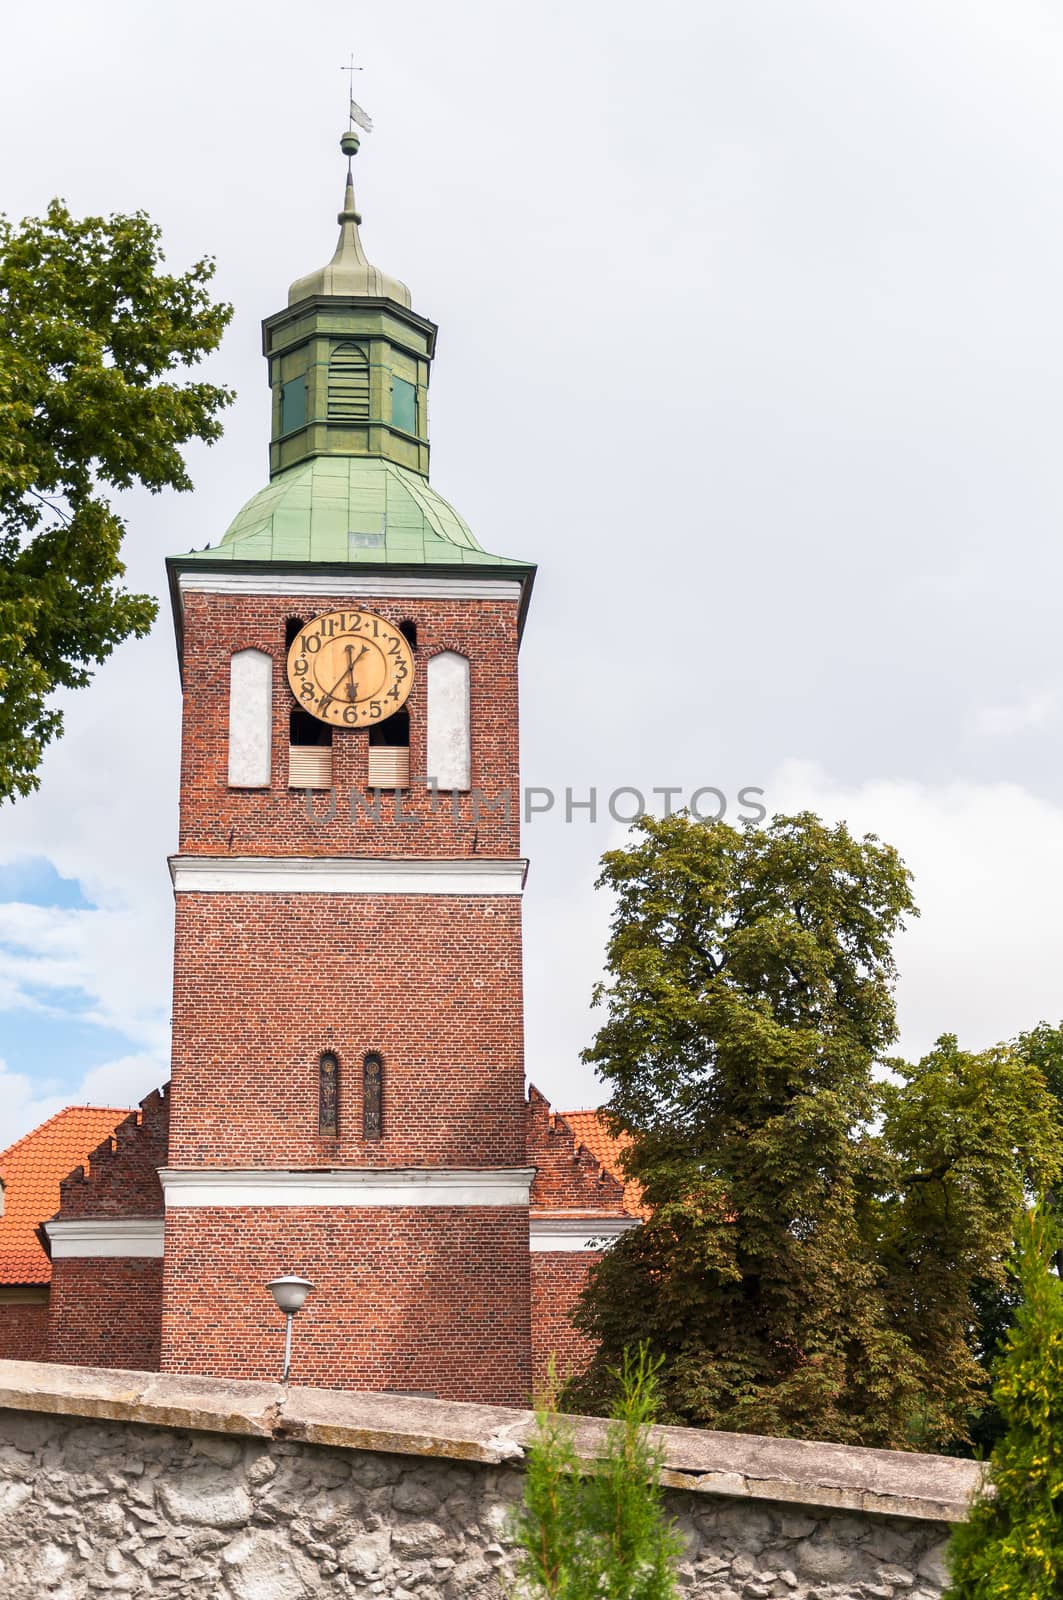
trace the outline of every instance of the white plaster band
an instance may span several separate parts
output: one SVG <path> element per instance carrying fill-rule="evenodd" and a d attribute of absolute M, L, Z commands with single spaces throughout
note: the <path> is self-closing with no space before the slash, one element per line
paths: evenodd
<path fill-rule="evenodd" d="M 315 596 L 444 599 L 476 599 L 521 601 L 522 584 L 515 580 L 408 576 L 380 574 L 287 572 L 265 573 L 217 570 L 181 571 L 178 576 L 180 594 L 191 592 L 291 596 Z"/>
<path fill-rule="evenodd" d="M 494 859 L 485 857 L 405 859 L 354 857 L 177 856 L 170 857 L 171 876 L 175 892 L 244 893 L 340 893 L 458 895 L 521 895 L 528 863 L 525 859 Z"/>
<path fill-rule="evenodd" d="M 211 1208 L 224 1207 L 440 1207 L 527 1206 L 535 1168 L 497 1169 L 388 1168 L 309 1171 L 201 1168 L 197 1169 L 159 1169 L 167 1210 L 177 1207 Z"/>
<path fill-rule="evenodd" d="M 569 1252 L 600 1251 L 610 1245 L 624 1233 L 639 1225 L 639 1219 L 634 1217 L 570 1218 L 552 1218 L 533 1214 L 530 1219 L 530 1248 L 532 1252 Z"/>
<path fill-rule="evenodd" d="M 99 1219 L 50 1221 L 44 1225 L 49 1239 L 53 1261 L 72 1258 L 161 1258 L 164 1253 L 164 1221 L 162 1217 L 145 1219 Z"/>

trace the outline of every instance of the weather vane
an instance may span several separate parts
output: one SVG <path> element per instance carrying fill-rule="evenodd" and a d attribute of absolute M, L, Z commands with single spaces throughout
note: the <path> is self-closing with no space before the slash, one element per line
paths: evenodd
<path fill-rule="evenodd" d="M 353 73 L 364 69 L 360 66 L 356 66 L 354 62 L 354 56 L 352 51 L 349 64 L 340 69 L 349 75 L 349 126 L 353 128 L 355 124 L 367 133 L 372 131 L 373 127 L 372 119 L 361 107 L 353 97 Z"/>

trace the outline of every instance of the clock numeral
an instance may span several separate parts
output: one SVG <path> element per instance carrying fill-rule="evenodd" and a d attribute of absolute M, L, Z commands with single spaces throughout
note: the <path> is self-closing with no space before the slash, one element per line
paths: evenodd
<path fill-rule="evenodd" d="M 294 674 L 298 677 L 304 677 L 307 673 L 309 669 L 309 663 L 305 658 L 301 657 L 293 661 L 291 669 Z"/>
<path fill-rule="evenodd" d="M 329 713 L 334 702 L 332 696 L 323 692 L 319 705 L 319 713 L 324 714 Z"/>
<path fill-rule="evenodd" d="M 302 642 L 304 653 L 309 654 L 315 654 L 320 650 L 322 641 L 319 635 L 315 634 L 307 634 L 303 636 Z"/>
<path fill-rule="evenodd" d="M 316 697 L 313 684 L 308 680 L 302 684 L 300 694 L 300 699 L 313 703 Z"/>
<path fill-rule="evenodd" d="M 370 717 L 374 721 L 382 716 L 382 708 L 381 703 L 377 700 L 373 700 L 369 701 Z"/>
<path fill-rule="evenodd" d="M 400 655 L 400 645 L 398 637 L 391 637 L 388 646 L 388 653 L 391 655 Z"/>
<path fill-rule="evenodd" d="M 399 696 L 399 689 L 397 684 L 393 684 L 386 694 L 385 699 L 388 700 L 398 700 Z"/>
<path fill-rule="evenodd" d="M 395 665 L 396 680 L 400 683 L 408 676 L 408 670 L 404 661 L 399 660 Z"/>
<path fill-rule="evenodd" d="M 353 725 L 357 723 L 358 717 L 358 708 L 353 704 L 349 704 L 343 708 L 343 721 L 349 725 Z"/>

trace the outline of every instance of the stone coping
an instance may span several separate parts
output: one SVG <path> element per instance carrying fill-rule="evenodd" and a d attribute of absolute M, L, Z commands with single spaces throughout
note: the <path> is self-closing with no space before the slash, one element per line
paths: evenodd
<path fill-rule="evenodd" d="M 252 1437 L 285 1438 L 323 1446 L 495 1464 L 520 1461 L 535 1432 L 534 1414 L 530 1411 L 385 1394 L 292 1387 L 250 1381 L 5 1360 L 0 1362 L 0 1408 Z M 982 1482 L 982 1468 L 974 1462 L 939 1456 L 662 1426 L 653 1430 L 662 1455 L 662 1481 L 669 1487 L 710 1495 L 850 1510 L 925 1521 L 960 1522 Z M 573 1418 L 577 1448 L 586 1458 L 599 1454 L 607 1425 L 599 1419 Z"/>

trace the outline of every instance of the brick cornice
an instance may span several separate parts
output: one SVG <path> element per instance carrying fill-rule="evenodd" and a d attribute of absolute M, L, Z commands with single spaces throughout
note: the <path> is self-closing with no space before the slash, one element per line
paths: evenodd
<path fill-rule="evenodd" d="M 168 1212 L 177 1207 L 425 1207 L 527 1206 L 534 1167 L 486 1169 L 446 1168 L 381 1168 L 304 1170 L 203 1168 L 159 1170 Z"/>
<path fill-rule="evenodd" d="M 53 1220 L 44 1225 L 48 1235 L 53 1261 L 68 1258 L 159 1258 L 163 1257 L 164 1221 L 160 1218 L 116 1218 Z"/>
<path fill-rule="evenodd" d="M 529 863 L 523 858 L 492 858 L 477 856 L 447 858 L 208 856 L 182 854 L 168 858 L 175 892 L 226 893 L 326 893 L 472 895 L 521 895 Z"/>
<path fill-rule="evenodd" d="M 530 1219 L 530 1247 L 533 1252 L 571 1252 L 600 1251 L 628 1230 L 639 1225 L 638 1218 L 610 1216 L 554 1217 L 533 1212 Z"/>
<path fill-rule="evenodd" d="M 206 571 L 202 567 L 178 572 L 177 583 L 180 594 L 195 592 L 253 595 L 350 597 L 407 599 L 490 600 L 520 601 L 523 587 L 519 579 L 484 577 L 348 572 L 283 569 L 259 571 L 236 570 L 218 565 Z"/>

